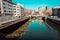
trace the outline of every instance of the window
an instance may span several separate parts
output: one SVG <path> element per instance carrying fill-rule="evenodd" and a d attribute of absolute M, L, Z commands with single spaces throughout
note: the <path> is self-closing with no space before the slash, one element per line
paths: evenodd
<path fill-rule="evenodd" d="M 13 12 L 16 13 L 16 11 Z"/>
<path fill-rule="evenodd" d="M 6 12 L 6 10 L 3 11 Z"/>
<path fill-rule="evenodd" d="M 8 4 L 8 6 L 12 7 L 12 5 Z"/>
<path fill-rule="evenodd" d="M 2 7 L 5 9 L 7 7 Z"/>
<path fill-rule="evenodd" d="M 17 13 L 19 13 L 18 11 Z"/>
<path fill-rule="evenodd" d="M 5 3 L 2 4 L 5 5 Z"/>
<path fill-rule="evenodd" d="M 10 10 L 9 12 L 11 12 Z"/>
<path fill-rule="evenodd" d="M 12 6 L 15 7 L 17 6 Z"/>
<path fill-rule="evenodd" d="M 11 9 L 12 11 L 12 8 Z"/>
<path fill-rule="evenodd" d="M 4 1 L 6 0 L 2 0 Z"/>
<path fill-rule="evenodd" d="M 17 10 L 19 10 L 18 8 Z"/>
<path fill-rule="evenodd" d="M 8 6 L 10 6 L 9 4 Z"/>
<path fill-rule="evenodd" d="M 10 9 L 9 7 L 8 9 Z"/>

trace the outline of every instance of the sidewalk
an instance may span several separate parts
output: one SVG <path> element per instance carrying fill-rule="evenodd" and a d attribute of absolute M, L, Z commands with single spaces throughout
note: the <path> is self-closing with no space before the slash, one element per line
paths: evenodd
<path fill-rule="evenodd" d="M 21 18 L 16 17 L 6 16 L 1 16 L 0 19 L 0 25 L 7 22 L 13 21 Z"/>
<path fill-rule="evenodd" d="M 16 18 L 18 17 L 14 18 L 13 16 L 13 20 L 11 17 L 11 19 L 7 18 L 10 20 L 5 20 L 0 22 L 0 29 L 4 28 L 10 25 L 12 25 L 19 22 L 24 20 L 28 18 L 29 17 L 18 18 L 20 17 Z"/>
<path fill-rule="evenodd" d="M 52 17 L 48 17 L 48 18 L 60 21 L 60 18 L 56 17 L 58 18 Z"/>

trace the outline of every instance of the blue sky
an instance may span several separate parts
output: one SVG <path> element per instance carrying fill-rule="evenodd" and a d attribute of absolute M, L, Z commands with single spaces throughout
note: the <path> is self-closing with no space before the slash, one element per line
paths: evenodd
<path fill-rule="evenodd" d="M 51 8 L 57 6 L 59 6 L 60 4 L 60 0 L 13 0 L 14 3 L 18 3 L 23 4 L 26 9 L 30 9 L 37 10 L 39 6 L 41 6 L 43 10 L 46 6 L 49 6 Z"/>

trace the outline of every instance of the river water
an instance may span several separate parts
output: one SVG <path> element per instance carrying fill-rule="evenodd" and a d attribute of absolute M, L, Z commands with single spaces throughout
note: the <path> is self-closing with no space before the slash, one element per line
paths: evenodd
<path fill-rule="evenodd" d="M 27 28 L 28 31 L 24 34 L 26 35 L 24 35 L 20 38 L 18 39 L 21 40 L 59 40 L 59 36 L 57 31 L 46 23 L 41 23 L 41 21 L 37 20 L 33 21 L 35 22 L 30 22 L 29 26 L 28 24 L 28 30 Z"/>

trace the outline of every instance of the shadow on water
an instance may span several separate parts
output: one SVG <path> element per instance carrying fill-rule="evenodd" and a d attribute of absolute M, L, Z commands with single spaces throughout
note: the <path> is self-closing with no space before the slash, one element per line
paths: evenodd
<path fill-rule="evenodd" d="M 50 26 L 55 29 L 58 34 L 59 37 L 60 35 L 60 28 L 59 24 L 60 26 L 60 21 L 53 20 L 48 18 L 47 20 L 47 24 L 49 24 L 45 26 L 49 27 L 47 26 L 49 25 Z M 44 21 L 45 23 L 45 20 L 46 19 L 42 18 Z M 55 22 L 56 22 L 56 23 L 55 24 Z"/>
<path fill-rule="evenodd" d="M 59 27 L 49 21 L 47 21 L 48 25 L 55 29 L 59 37 L 60 37 L 60 28 L 56 28 Z"/>
<path fill-rule="evenodd" d="M 19 40 L 59 40 L 60 39 L 57 34 L 56 30 L 52 27 L 51 28 L 51 24 L 50 26 L 45 23 L 43 23 L 40 25 L 39 26 L 39 21 L 37 19 L 35 22 L 31 22 L 28 27 L 28 30 L 25 35 L 24 34 L 22 38 L 19 38 Z"/>
<path fill-rule="evenodd" d="M 17 23 L 7 27 L 7 28 L 4 28 L 4 29 L 0 30 L 0 40 L 5 40 L 6 39 L 6 40 L 9 40 L 9 39 L 4 38 L 7 35 L 14 32 L 16 30 L 24 24 L 29 20 L 29 18 L 23 21 L 21 21 Z M 12 39 L 10 39 L 10 40 L 13 40 L 13 39 L 16 40 L 16 38 L 12 38 Z M 3 38 L 4 38 L 4 39 Z"/>

